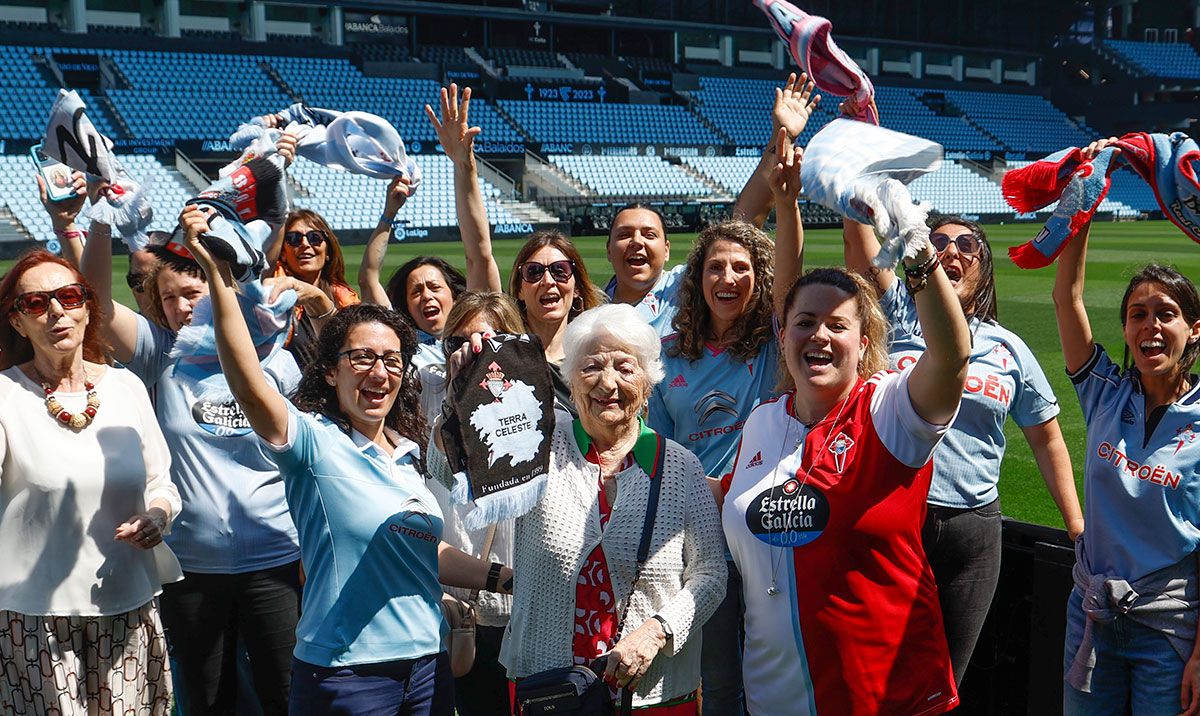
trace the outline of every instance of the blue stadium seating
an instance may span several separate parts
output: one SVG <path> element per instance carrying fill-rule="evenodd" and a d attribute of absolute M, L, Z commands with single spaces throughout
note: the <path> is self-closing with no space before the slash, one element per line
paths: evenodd
<path fill-rule="evenodd" d="M 1143 75 L 1153 77 L 1183 79 L 1200 79 L 1200 55 L 1190 45 L 1182 43 L 1153 43 L 1123 40 L 1107 40 L 1103 45 L 1140 70 Z"/>
<path fill-rule="evenodd" d="M 629 156 L 554 155 L 549 157 L 551 163 L 571 176 L 596 195 L 633 197 L 648 196 L 704 197 L 711 194 L 711 190 L 698 180 L 659 157 Z"/>
<path fill-rule="evenodd" d="M 638 104 L 607 104 L 539 102 L 520 100 L 499 100 L 498 104 L 537 142 L 598 142 L 632 144 L 646 143 L 663 144 L 724 144 L 722 140 L 685 108 L 681 106 Z"/>

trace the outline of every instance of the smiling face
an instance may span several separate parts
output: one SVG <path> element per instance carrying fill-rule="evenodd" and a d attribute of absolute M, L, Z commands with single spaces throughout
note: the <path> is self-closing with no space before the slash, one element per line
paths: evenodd
<path fill-rule="evenodd" d="M 68 355 L 82 349 L 89 318 L 87 304 L 70 309 L 64 308 L 58 300 L 52 298 L 45 312 L 35 317 L 15 310 L 9 316 L 10 323 L 17 332 L 28 339 L 37 355 L 54 356 Z M 57 263 L 43 263 L 27 270 L 17 282 L 16 291 L 18 295 L 35 291 L 53 291 L 79 281 L 75 273 Z"/>
<path fill-rule="evenodd" d="M 613 267 L 617 283 L 618 298 L 624 299 L 645 295 L 657 282 L 669 257 L 670 244 L 659 217 L 652 211 L 645 209 L 627 209 L 618 213 L 614 220 L 607 245 L 607 256 Z"/>
<path fill-rule="evenodd" d="M 855 298 L 842 289 L 825 284 L 814 284 L 800 288 L 787 311 L 781 337 L 781 347 L 787 369 L 796 386 L 798 396 L 838 399 L 857 383 L 859 364 L 867 349 L 868 339 L 863 330 Z"/>
<path fill-rule="evenodd" d="M 440 336 L 445 324 L 446 316 L 454 302 L 453 294 L 441 270 L 433 265 L 425 264 L 414 269 L 406 278 L 405 293 L 406 307 L 417 328 L 433 336 Z"/>
<path fill-rule="evenodd" d="M 1179 369 L 1182 356 L 1188 345 L 1200 339 L 1200 320 L 1189 324 L 1179 305 L 1164 289 L 1161 284 L 1151 281 L 1147 281 L 1137 285 L 1129 295 L 1124 316 L 1123 337 L 1136 366 L 1143 376 L 1170 376 Z"/>
<path fill-rule="evenodd" d="M 748 249 L 739 243 L 722 239 L 714 242 L 707 251 L 702 268 L 702 289 L 703 297 L 711 315 L 715 338 L 720 339 L 748 309 L 754 294 L 756 280 L 752 257 Z"/>
<path fill-rule="evenodd" d="M 326 263 L 329 240 L 328 236 L 315 247 L 310 244 L 307 235 L 309 231 L 321 230 L 304 219 L 299 219 L 291 224 L 286 230 L 287 233 L 298 232 L 303 236 L 299 245 L 294 247 L 285 241 L 282 248 L 282 259 L 289 273 L 294 276 L 309 283 L 317 283 Z"/>
<path fill-rule="evenodd" d="M 524 302 L 527 321 L 535 325 L 556 325 L 568 319 L 575 296 L 576 279 L 573 272 L 564 282 L 556 281 L 548 269 L 537 282 L 529 283 L 521 278 L 518 299 Z M 569 259 L 562 251 L 552 246 L 543 246 L 529 256 L 525 263 L 539 263 L 545 265 Z"/>
<path fill-rule="evenodd" d="M 630 348 L 616 338 L 606 335 L 594 339 L 586 356 L 580 361 L 578 373 L 571 377 L 571 392 L 585 430 L 592 435 L 634 422 L 645 405 L 651 390 L 649 377 Z"/>
<path fill-rule="evenodd" d="M 207 283 L 201 279 L 165 266 L 157 272 L 156 280 L 162 311 L 170 329 L 177 332 L 183 327 L 190 324 L 194 307 L 209 292 Z"/>
<path fill-rule="evenodd" d="M 950 240 L 945 249 L 939 253 L 939 258 L 964 311 L 971 311 L 976 291 L 982 279 L 979 249 L 969 254 L 963 253 L 955 241 L 960 235 L 974 238 L 970 228 L 956 224 L 947 224 L 933 230 L 932 234 L 945 234 Z"/>
<path fill-rule="evenodd" d="M 387 372 L 383 360 L 377 360 L 369 370 L 359 371 L 352 366 L 347 356 L 341 355 L 333 369 L 326 373 L 326 382 L 335 388 L 340 408 L 353 428 L 372 439 L 382 426 L 396 399 L 404 377 Z M 375 322 L 365 322 L 353 326 L 348 332 L 340 351 L 348 351 L 354 349 L 367 349 L 379 355 L 402 351 L 401 340 L 389 326 Z"/>

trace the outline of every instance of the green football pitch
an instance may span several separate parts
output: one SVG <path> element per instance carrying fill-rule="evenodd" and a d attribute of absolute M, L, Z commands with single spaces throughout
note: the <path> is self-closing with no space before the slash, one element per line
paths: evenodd
<path fill-rule="evenodd" d="M 1036 235 L 1039 224 L 1011 224 L 986 227 L 994 248 L 1000 322 L 1023 338 L 1037 355 L 1063 407 L 1059 418 L 1079 482 L 1086 436 L 1080 409 L 1064 371 L 1051 300 L 1053 268 L 1029 271 L 1016 268 L 1006 257 L 1006 249 Z M 1093 229 L 1089 252 L 1086 297 L 1095 336 L 1119 360 L 1122 344 L 1118 312 L 1120 301 L 1129 276 L 1137 267 L 1152 261 L 1173 264 L 1193 280 L 1200 278 L 1200 249 L 1168 222 L 1098 223 Z M 1004 514 L 1017 519 L 1061 527 L 1061 519 L 1047 492 L 1031 452 L 1019 429 L 1010 420 L 1007 426 L 1008 449 L 1003 464 L 1000 490 Z M 840 230 L 811 230 L 806 233 L 805 266 L 810 267 L 842 264 Z M 439 255 L 461 268 L 465 263 L 460 246 L 454 243 L 394 244 L 390 247 L 385 275 L 412 256 L 427 254 Z M 603 285 L 612 273 L 605 257 L 604 237 L 585 237 L 575 239 L 594 279 Z M 493 247 L 505 278 L 520 241 L 496 241 Z M 672 234 L 672 264 L 684 261 L 694 234 Z M 124 281 L 124 259 L 118 257 L 113 278 L 120 300 L 133 303 Z M 348 245 L 345 249 L 348 278 L 353 282 L 363 247 Z"/>

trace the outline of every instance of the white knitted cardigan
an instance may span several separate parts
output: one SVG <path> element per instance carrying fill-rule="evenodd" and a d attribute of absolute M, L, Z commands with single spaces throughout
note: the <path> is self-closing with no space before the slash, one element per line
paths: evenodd
<path fill-rule="evenodd" d="M 559 411 L 553 439 L 547 491 L 537 506 L 516 521 L 513 607 L 500 658 L 511 678 L 522 678 L 545 670 L 572 665 L 576 581 L 586 557 L 602 539 L 619 614 L 630 591 L 649 492 L 649 477 L 638 464 L 617 475 L 618 495 L 605 531 L 601 532 L 597 502 L 599 478 L 598 466 L 587 461 L 578 448 L 569 416 Z M 724 597 L 726 578 L 724 545 L 717 508 L 697 457 L 676 442 L 667 439 L 660 497 L 649 556 L 631 600 L 622 633 L 626 635 L 657 614 L 667 622 L 673 635 L 654 660 L 635 693 L 634 706 L 651 705 L 685 695 L 699 687 L 700 629 Z M 446 477 L 440 473 L 448 469 L 443 454 L 431 448 L 428 468 L 436 479 Z"/>

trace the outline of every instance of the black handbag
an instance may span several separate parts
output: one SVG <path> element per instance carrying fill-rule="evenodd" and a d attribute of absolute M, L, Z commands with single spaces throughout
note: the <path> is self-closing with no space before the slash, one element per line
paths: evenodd
<path fill-rule="evenodd" d="M 588 666 L 562 667 L 539 672 L 519 681 L 516 687 L 516 699 L 522 716 L 612 716 L 617 713 L 626 716 L 632 711 L 632 690 L 621 689 L 619 710 L 615 709 L 609 686 L 598 676 L 604 672 L 605 658 L 600 658 Z M 621 634 L 632 593 L 640 578 L 643 565 L 648 558 L 661 485 L 666 444 L 661 444 L 658 452 L 654 473 L 651 477 L 646 513 L 637 554 L 635 573 L 631 586 L 630 598 L 626 599 L 616 633 Z"/>

